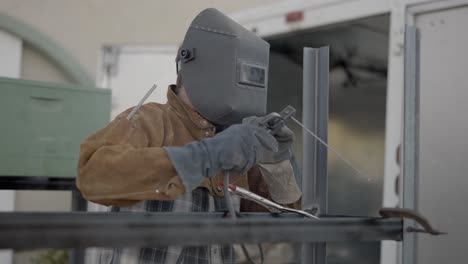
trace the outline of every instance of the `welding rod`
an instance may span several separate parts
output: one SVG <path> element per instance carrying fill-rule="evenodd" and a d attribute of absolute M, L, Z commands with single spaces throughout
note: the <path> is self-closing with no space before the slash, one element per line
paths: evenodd
<path fill-rule="evenodd" d="M 141 107 L 143 104 L 156 88 L 157 86 L 155 83 L 152 87 L 145 95 L 140 101 L 133 109 L 129 114 L 127 117 L 127 120 L 130 120 Z"/>

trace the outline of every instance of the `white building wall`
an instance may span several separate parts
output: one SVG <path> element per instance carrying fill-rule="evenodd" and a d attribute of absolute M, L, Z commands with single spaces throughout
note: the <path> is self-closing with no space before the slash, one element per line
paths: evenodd
<path fill-rule="evenodd" d="M 5 13 L 30 25 L 53 39 L 74 56 L 91 76 L 95 76 L 97 71 L 97 59 L 104 44 L 134 44 L 143 43 L 147 45 L 162 45 L 167 44 L 176 45 L 182 41 L 185 32 L 189 24 L 195 15 L 203 9 L 209 7 L 215 7 L 226 13 L 230 13 L 247 8 L 279 2 L 281 0 L 244 0 L 228 1 L 206 0 L 191 1 L 177 0 L 172 1 L 154 0 L 129 1 L 125 0 L 104 1 L 100 0 L 82 0 L 78 1 L 68 0 L 61 1 L 57 0 L 43 0 L 39 1 L 33 0 L 0 0 L 0 13 Z M 50 74 L 50 65 L 45 65 L 43 74 L 41 75 L 41 69 L 30 69 L 26 71 L 34 71 L 34 76 L 48 76 L 54 81 L 54 76 Z M 26 60 L 24 66 L 26 70 L 31 65 L 38 65 L 37 60 L 30 64 Z M 34 60 L 38 58 L 30 58 Z M 62 77 L 58 80 L 62 81 Z"/>

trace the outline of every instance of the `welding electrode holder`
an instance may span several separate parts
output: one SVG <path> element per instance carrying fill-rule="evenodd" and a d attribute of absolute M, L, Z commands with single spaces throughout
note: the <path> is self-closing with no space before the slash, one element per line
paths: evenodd
<path fill-rule="evenodd" d="M 289 105 L 289 106 L 285 107 L 279 114 L 275 112 L 273 112 L 264 117 L 262 121 L 259 124 L 260 127 L 264 127 L 269 133 L 273 135 L 277 133 L 284 125 L 285 127 L 285 122 L 292 116 L 294 115 L 296 111 L 293 107 Z"/>

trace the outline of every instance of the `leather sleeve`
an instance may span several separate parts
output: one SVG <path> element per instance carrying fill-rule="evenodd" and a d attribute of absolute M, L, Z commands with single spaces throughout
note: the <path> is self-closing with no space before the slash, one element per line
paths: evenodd
<path fill-rule="evenodd" d="M 87 138 L 80 144 L 80 155 L 77 168 L 77 177 L 76 182 L 77 186 L 87 200 L 104 205 L 127 206 L 142 200 L 172 200 L 185 191 L 183 186 L 162 146 L 164 138 L 164 115 L 159 111 L 149 111 L 144 105 L 130 121 L 126 119 L 129 109 L 120 115 L 108 125 Z M 157 122 L 158 126 L 148 126 L 148 122 Z"/>

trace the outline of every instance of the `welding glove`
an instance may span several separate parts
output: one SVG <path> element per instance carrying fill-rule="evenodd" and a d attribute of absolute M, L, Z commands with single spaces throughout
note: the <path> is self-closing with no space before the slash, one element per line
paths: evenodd
<path fill-rule="evenodd" d="M 294 203 L 300 199 L 302 193 L 297 183 L 294 171 L 290 161 L 285 159 L 284 161 L 274 164 L 259 164 L 259 168 L 265 182 L 268 188 L 269 193 L 273 201 L 285 205 Z"/>
<path fill-rule="evenodd" d="M 230 125 L 230 127 L 213 137 L 193 142 L 181 147 L 163 147 L 166 152 L 179 176 L 187 189 L 192 190 L 199 186 L 205 176 L 214 176 L 221 171 L 227 171 L 231 174 L 238 175 L 246 173 L 253 165 L 267 161 L 266 158 L 271 157 L 273 153 L 278 151 L 278 144 L 274 137 L 268 133 L 265 129 L 256 126 L 245 124 Z"/>
<path fill-rule="evenodd" d="M 300 199 L 302 193 L 297 183 L 296 176 L 298 177 L 301 175 L 296 175 L 295 171 L 290 160 L 294 156 L 291 150 L 294 139 L 294 133 L 285 124 L 283 127 L 273 134 L 278 143 L 278 152 L 272 152 L 259 164 L 259 168 L 262 174 L 264 180 L 267 185 L 271 198 L 276 202 L 284 205 L 294 203 Z M 249 124 L 259 126 L 263 126 L 270 117 L 270 115 L 262 117 L 248 117 L 243 120 L 243 124 Z"/>
<path fill-rule="evenodd" d="M 262 163 L 268 164 L 272 163 L 274 164 L 289 159 L 291 154 L 290 151 L 292 145 L 294 141 L 294 134 L 285 124 L 283 127 L 273 134 L 278 143 L 278 152 L 269 152 Z M 262 126 L 270 117 L 270 115 L 265 115 L 267 116 L 261 117 L 252 116 L 243 119 L 243 124 L 248 124 L 256 126 Z"/>

